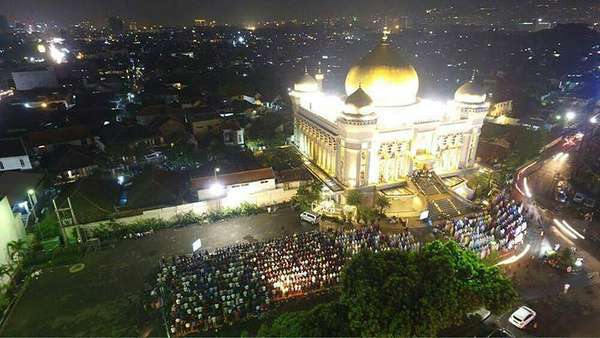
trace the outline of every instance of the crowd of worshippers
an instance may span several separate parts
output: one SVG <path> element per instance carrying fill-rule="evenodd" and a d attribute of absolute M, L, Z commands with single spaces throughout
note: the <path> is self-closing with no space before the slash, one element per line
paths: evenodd
<path fill-rule="evenodd" d="M 444 223 L 440 224 L 439 228 L 458 242 L 465 248 L 469 249 L 479 254 L 482 259 L 495 250 L 505 251 L 513 249 L 517 245 L 523 242 L 527 227 L 526 214 L 523 209 L 522 203 L 512 200 L 507 192 L 503 192 L 498 194 L 494 197 L 489 209 L 481 212 L 473 216 L 448 220 Z"/>
<path fill-rule="evenodd" d="M 418 249 L 419 245 L 409 232 L 391 235 L 383 234 L 377 226 L 344 232 L 328 233 L 316 231 L 301 233 L 265 242 L 241 244 L 222 248 L 212 252 L 198 251 L 188 255 L 161 258 L 155 294 L 160 294 L 166 307 L 169 329 L 173 335 L 185 335 L 190 333 L 216 329 L 240 320 L 257 316 L 270 308 L 274 303 L 332 287 L 338 283 L 343 265 L 355 253 L 362 249 L 380 251 L 394 248 L 405 251 Z"/>

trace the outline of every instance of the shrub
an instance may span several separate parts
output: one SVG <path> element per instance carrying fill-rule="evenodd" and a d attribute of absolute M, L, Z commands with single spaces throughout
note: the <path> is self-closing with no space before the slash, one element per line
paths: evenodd
<path fill-rule="evenodd" d="M 91 233 L 91 237 L 96 237 L 100 239 L 123 238 L 133 234 L 151 231 L 156 231 L 162 229 L 178 227 L 201 223 L 211 223 L 230 218 L 242 216 L 254 215 L 265 211 L 265 209 L 254 204 L 244 203 L 237 208 L 225 208 L 211 211 L 202 215 L 198 215 L 190 211 L 182 214 L 178 214 L 169 220 L 165 220 L 158 218 L 143 219 L 129 224 L 124 224 L 114 220 L 99 225 L 93 228 L 86 230 Z"/>

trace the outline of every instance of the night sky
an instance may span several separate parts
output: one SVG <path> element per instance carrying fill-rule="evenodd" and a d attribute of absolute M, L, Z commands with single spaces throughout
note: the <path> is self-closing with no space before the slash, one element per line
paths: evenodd
<path fill-rule="evenodd" d="M 352 15 L 361 16 L 368 14 L 407 15 L 420 14 L 427 8 L 452 6 L 472 9 L 479 7 L 498 6 L 510 9 L 516 4 L 527 2 L 533 7 L 543 2 L 557 4 L 552 0 L 0 0 L 0 14 L 4 14 L 11 20 L 17 20 L 30 23 L 35 21 L 50 22 L 54 21 L 60 24 L 70 24 L 86 19 L 97 22 L 104 22 L 108 16 L 119 16 L 143 22 L 148 22 L 181 25 L 191 24 L 195 17 L 211 18 L 234 23 L 250 23 L 262 19 L 308 18 Z M 599 0 L 568 0 L 569 5 L 590 5 Z"/>
<path fill-rule="evenodd" d="M 258 19 L 271 18 L 298 18 L 349 15 L 359 15 L 367 13 L 379 13 L 391 11 L 409 14 L 410 11 L 421 10 L 426 6 L 473 2 L 473 0 L 355 0 L 0 0 L 0 14 L 4 14 L 11 20 L 19 20 L 28 22 L 39 21 L 52 21 L 69 24 L 86 19 L 94 21 L 104 20 L 107 16 L 120 16 L 146 22 L 156 22 L 179 25 L 190 24 L 195 17 L 204 17 L 237 22 L 251 22 Z M 478 2 L 489 2 L 495 0 L 486 0 Z"/>

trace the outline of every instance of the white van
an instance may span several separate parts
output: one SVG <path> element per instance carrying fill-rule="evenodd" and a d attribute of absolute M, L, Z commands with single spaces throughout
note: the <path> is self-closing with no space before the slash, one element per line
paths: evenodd
<path fill-rule="evenodd" d="M 299 217 L 300 217 L 300 220 L 303 221 L 313 224 L 317 224 L 319 223 L 321 218 L 319 215 L 309 212 L 302 212 Z"/>

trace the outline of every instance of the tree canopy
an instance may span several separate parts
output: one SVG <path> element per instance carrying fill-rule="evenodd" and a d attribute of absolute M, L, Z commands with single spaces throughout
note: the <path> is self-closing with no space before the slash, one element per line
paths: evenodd
<path fill-rule="evenodd" d="M 462 248 L 454 241 L 435 241 L 426 245 L 418 252 L 403 252 L 395 250 L 379 252 L 363 251 L 354 256 L 342 270 L 340 303 L 328 303 L 306 311 L 287 313 L 279 317 L 270 325 L 263 325 L 258 336 L 433 336 L 443 329 L 461 324 L 468 314 L 483 306 L 495 313 L 507 312 L 517 299 L 517 294 L 510 281 L 497 268 L 486 265 L 472 253 Z"/>
<path fill-rule="evenodd" d="M 317 202 L 321 200 L 321 196 L 322 184 L 319 182 L 312 182 L 312 183 L 300 186 L 297 191 L 295 196 L 292 199 L 292 203 L 298 207 L 303 210 L 310 210 L 312 206 L 313 202 Z"/>
<path fill-rule="evenodd" d="M 346 193 L 346 203 L 349 205 L 354 206 L 358 206 L 361 204 L 362 198 L 362 193 L 358 190 L 351 190 Z"/>
<path fill-rule="evenodd" d="M 257 335 L 261 337 L 321 337 L 350 336 L 351 334 L 347 321 L 348 309 L 342 304 L 335 301 L 330 303 L 320 304 L 309 310 L 286 313 L 276 318 L 271 325 L 262 325 Z"/>
<path fill-rule="evenodd" d="M 376 253 L 364 251 L 356 255 L 343 270 L 341 281 L 342 291 L 341 301 L 349 310 L 349 318 L 350 326 L 354 333 L 365 336 L 386 335 L 399 336 L 432 336 L 442 329 L 461 323 L 467 314 L 483 306 L 494 312 L 505 312 L 516 301 L 517 295 L 510 281 L 496 268 L 485 265 L 472 253 L 463 249 L 454 241 L 435 241 L 428 244 L 418 253 L 405 253 L 397 251 L 388 251 Z"/>

